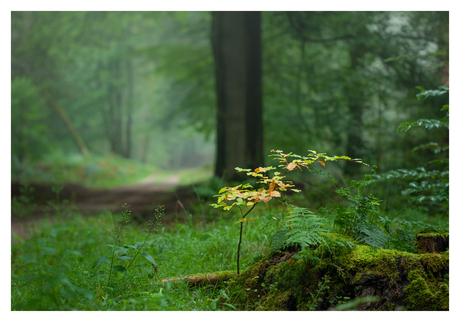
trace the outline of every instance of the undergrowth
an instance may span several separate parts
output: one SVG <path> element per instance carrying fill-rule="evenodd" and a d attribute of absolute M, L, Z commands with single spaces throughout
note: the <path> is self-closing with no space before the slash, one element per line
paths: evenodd
<path fill-rule="evenodd" d="M 236 236 L 231 218 L 222 218 L 205 226 L 198 219 L 194 224 L 186 223 L 178 223 L 168 226 L 164 226 L 146 234 L 145 227 L 126 221 L 127 213 L 112 215 L 109 211 L 94 217 L 84 217 L 76 214 L 60 222 L 40 221 L 30 232 L 31 236 L 25 239 L 15 236 L 11 248 L 11 310 L 215 310 L 218 296 L 223 296 L 221 286 L 209 286 L 194 288 L 182 283 L 160 283 L 163 278 L 199 273 L 232 270 L 236 269 L 236 255 L 233 245 Z M 249 265 L 255 257 L 267 252 L 269 241 L 263 229 L 265 221 L 260 220 L 247 235 L 241 259 L 243 267 Z M 122 236 L 115 230 L 122 227 Z M 119 247 L 114 246 L 117 241 L 113 238 L 118 238 Z"/>

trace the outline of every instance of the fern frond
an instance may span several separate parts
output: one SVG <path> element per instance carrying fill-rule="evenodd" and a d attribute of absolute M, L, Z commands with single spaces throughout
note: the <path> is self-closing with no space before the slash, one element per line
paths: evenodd
<path fill-rule="evenodd" d="M 320 234 L 330 230 L 326 227 L 326 222 L 324 218 L 319 217 L 306 208 L 292 208 L 286 221 L 286 225 L 290 228 L 286 233 L 286 246 L 299 245 L 304 249 L 317 246 L 322 243 L 325 243 L 325 238 Z"/>
<path fill-rule="evenodd" d="M 370 225 L 366 222 L 361 222 L 355 226 L 354 235 L 358 240 L 370 246 L 375 247 L 384 248 L 388 245 L 389 237 L 381 230 L 377 226 Z"/>
<path fill-rule="evenodd" d="M 271 247 L 271 251 L 275 251 L 283 248 L 286 246 L 287 234 L 287 232 L 290 230 L 285 229 L 287 230 L 282 230 L 278 231 L 272 236 L 271 237 L 270 241 Z"/>

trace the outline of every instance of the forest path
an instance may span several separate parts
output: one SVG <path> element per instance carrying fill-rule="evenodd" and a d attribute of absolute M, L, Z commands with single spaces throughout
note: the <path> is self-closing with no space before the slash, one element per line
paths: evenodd
<path fill-rule="evenodd" d="M 71 201 L 71 205 L 77 208 L 79 213 L 86 215 L 95 215 L 107 210 L 110 210 L 115 213 L 123 210 L 123 205 L 127 203 L 135 219 L 141 221 L 152 215 L 155 209 L 162 205 L 165 206 L 165 213 L 183 213 L 183 207 L 192 201 L 197 201 L 192 187 L 179 187 L 179 175 L 174 175 L 163 177 L 153 174 L 133 184 L 107 189 L 92 189 L 79 185 L 68 183 L 64 184 L 64 188 L 60 193 L 60 200 L 66 199 Z M 53 208 L 46 205 L 49 200 L 56 200 L 56 195 L 52 190 L 52 185 L 39 183 L 31 184 L 35 190 L 32 194 L 37 207 L 33 215 L 20 216 L 12 211 L 11 216 L 11 236 L 17 235 L 23 238 L 27 235 L 28 227 L 48 216 L 51 220 L 55 217 L 52 211 L 46 209 Z M 17 182 L 12 182 L 11 189 L 12 196 L 19 196 L 21 185 Z M 70 206 L 62 206 L 64 212 Z"/>

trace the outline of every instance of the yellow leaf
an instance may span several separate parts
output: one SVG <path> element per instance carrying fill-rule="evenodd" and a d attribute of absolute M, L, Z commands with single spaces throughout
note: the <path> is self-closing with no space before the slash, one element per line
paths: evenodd
<path fill-rule="evenodd" d="M 237 224 L 243 222 L 245 222 L 249 220 L 245 218 L 244 218 L 234 223 Z"/>
<path fill-rule="evenodd" d="M 250 206 L 254 205 L 254 202 L 248 202 L 246 206 Z"/>

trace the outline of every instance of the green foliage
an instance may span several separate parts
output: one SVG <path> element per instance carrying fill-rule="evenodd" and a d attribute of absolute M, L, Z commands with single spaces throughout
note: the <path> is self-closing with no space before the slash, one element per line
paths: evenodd
<path fill-rule="evenodd" d="M 110 284 L 106 285 L 108 274 L 92 276 L 102 270 L 109 271 L 111 255 L 114 248 L 105 245 L 113 243 L 114 215 L 105 212 L 94 216 L 83 216 L 77 213 L 60 222 L 44 220 L 37 223 L 24 239 L 14 236 L 11 246 L 11 302 L 12 310 L 78 310 L 82 311 L 143 310 L 155 311 L 160 310 L 182 311 L 199 310 L 234 310 L 231 306 L 217 307 L 212 305 L 219 296 L 223 296 L 221 292 L 222 285 L 215 286 L 211 285 L 197 288 L 183 283 L 162 283 L 160 280 L 175 276 L 184 276 L 200 272 L 235 271 L 236 250 L 233 246 L 236 235 L 232 225 L 234 221 L 230 218 L 216 220 L 205 225 L 200 220 L 192 225 L 188 223 L 177 223 L 163 226 L 157 233 L 151 235 L 140 251 L 139 243 L 145 239 L 145 231 L 132 222 L 123 226 L 125 233 L 120 245 L 132 258 L 137 251 L 139 256 L 125 272 L 113 271 Z M 253 261 L 253 257 L 263 254 L 269 245 L 264 227 L 266 210 L 260 207 L 254 211 L 254 215 L 262 218 L 252 224 L 252 229 L 247 232 L 241 256 L 241 265 L 246 266 Z M 158 267 L 158 275 L 148 259 L 141 257 L 143 253 L 149 254 L 155 261 Z M 128 267 L 130 259 L 123 262 L 115 261 L 114 265 Z M 93 266 L 98 258 L 102 258 L 94 269 Z M 65 277 L 76 288 L 66 284 Z M 63 279 L 51 279 L 58 276 Z M 122 257 L 121 253 L 115 257 Z M 128 248 L 122 246 L 134 246 Z"/>
<path fill-rule="evenodd" d="M 323 234 L 328 231 L 325 225 L 325 219 L 317 216 L 307 209 L 297 208 L 291 207 L 289 214 L 286 221 L 286 224 L 289 228 L 286 233 L 285 248 L 294 245 L 300 245 L 303 250 L 317 246 L 322 243 L 326 243 Z"/>
<path fill-rule="evenodd" d="M 394 218 L 390 219 L 386 216 L 381 216 L 379 207 L 381 202 L 371 194 L 364 193 L 366 188 L 375 183 L 375 168 L 372 174 L 365 175 L 363 180 L 353 180 L 348 187 L 339 188 L 336 191 L 341 197 L 347 199 L 347 204 L 343 203 L 330 204 L 320 210 L 320 213 L 328 216 L 332 216 L 333 220 L 334 230 L 339 233 L 353 238 L 360 242 L 373 247 L 398 250 L 410 252 L 415 252 L 415 233 L 421 229 L 431 229 L 435 231 L 445 231 L 447 227 L 425 223 L 421 221 L 411 221 Z"/>
<path fill-rule="evenodd" d="M 20 171 L 26 161 L 34 161 L 39 159 L 49 151 L 51 147 L 49 144 L 50 134 L 49 128 L 46 125 L 48 115 L 48 111 L 43 101 L 40 96 L 40 90 L 29 77 L 17 77 L 12 80 L 11 87 L 11 118 L 13 125 L 11 135 L 11 148 L 12 166 L 13 170 Z"/>
<path fill-rule="evenodd" d="M 414 170 L 400 169 L 393 170 L 387 173 L 373 176 L 378 180 L 391 179 L 410 179 L 414 181 L 408 182 L 408 188 L 401 191 L 402 196 L 407 197 L 410 202 L 429 206 L 437 211 L 448 212 L 449 202 L 449 157 L 433 159 L 424 166 L 418 167 Z M 449 116 L 448 112 L 449 106 L 445 105 L 440 111 L 448 110 L 446 116 L 441 119 L 421 119 L 414 122 L 403 122 L 396 130 L 406 132 L 415 127 L 424 127 L 429 130 L 433 128 L 439 128 L 443 126 L 449 129 Z M 424 90 L 420 85 L 418 88 L 421 92 L 417 95 L 419 100 L 444 95 L 449 93 L 449 87 L 440 85 L 439 90 Z M 433 154 L 447 153 L 449 146 L 442 146 L 438 143 L 434 142 L 430 142 L 413 148 L 413 152 L 423 151 L 429 149 L 433 150 Z M 426 169 L 430 167 L 433 169 Z"/>
<path fill-rule="evenodd" d="M 309 291 L 311 298 L 308 302 L 307 305 L 308 310 L 313 311 L 315 310 L 318 304 L 318 302 L 322 302 L 324 298 L 321 298 L 322 294 L 330 288 L 328 284 L 331 282 L 329 277 L 327 275 L 325 276 L 324 276 L 322 281 L 318 283 L 318 289 L 314 292 Z"/>
<path fill-rule="evenodd" d="M 156 273 L 158 273 L 158 266 L 154 259 L 149 253 L 141 252 L 152 233 L 161 229 L 161 222 L 164 215 L 164 206 L 160 207 L 155 210 L 155 223 L 149 221 L 144 231 L 145 236 L 143 241 L 132 244 L 122 245 L 122 241 L 125 235 L 125 227 L 130 221 L 131 212 L 128 205 L 124 204 L 123 216 L 115 225 L 112 231 L 113 237 L 112 244 L 106 245 L 112 249 L 110 256 L 102 256 L 96 259 L 92 265 L 92 269 L 98 268 L 100 264 L 106 263 L 110 263 L 109 271 L 103 270 L 98 271 L 92 276 L 107 275 L 107 279 L 106 286 L 108 286 L 114 271 L 121 273 L 127 272 L 136 260 L 139 255 L 148 262 L 149 266 L 138 264 L 134 266 L 139 270 L 146 270 L 152 277 L 153 273 L 149 267 L 152 266 Z M 113 264 L 118 263 L 118 265 Z"/>
<path fill-rule="evenodd" d="M 259 167 L 252 171 L 249 169 L 236 168 L 237 171 L 244 172 L 248 175 L 260 179 L 257 183 L 262 185 L 263 187 L 256 190 L 251 184 L 243 184 L 233 187 L 225 187 L 219 190 L 219 194 L 214 197 L 218 198 L 217 202 L 209 205 L 215 208 L 223 208 L 223 210 L 229 210 L 234 206 L 240 207 L 241 219 L 235 223 L 240 223 L 240 234 L 238 246 L 237 261 L 237 272 L 239 275 L 239 255 L 243 232 L 243 225 L 252 219 L 246 217 L 260 201 L 267 203 L 273 198 L 282 197 L 280 192 L 290 190 L 294 192 L 301 192 L 297 189 L 293 189 L 294 185 L 289 182 L 284 180 L 286 173 L 299 169 L 306 168 L 311 172 L 310 167 L 319 164 L 325 167 L 327 162 L 332 161 L 345 160 L 366 165 L 359 159 L 352 159 L 347 156 L 338 156 L 330 157 L 323 153 L 318 153 L 311 149 L 306 157 L 291 153 L 284 154 L 282 150 L 270 150 L 275 154 L 270 155 L 274 160 L 278 160 L 280 164 L 276 167 L 271 166 L 267 167 Z M 288 240 L 292 236 L 291 241 L 295 240 L 305 245 L 315 240 L 316 236 L 316 231 L 310 235 L 311 239 L 297 240 L 300 231 L 306 227 L 302 226 L 296 231 L 294 235 L 287 233 Z M 275 171 L 271 179 L 266 173 L 270 171 L 277 170 L 277 167 L 285 172 Z M 241 206 L 251 207 L 244 214 L 241 208 Z M 305 218 L 298 220 L 295 216 L 296 224 L 301 223 Z"/>
<path fill-rule="evenodd" d="M 22 218 L 29 215 L 32 215 L 37 206 L 34 202 L 34 198 L 32 194 L 34 192 L 35 188 L 31 186 L 27 181 L 22 181 L 20 189 L 20 196 L 14 196 L 11 201 L 11 209 L 13 213 Z"/>

